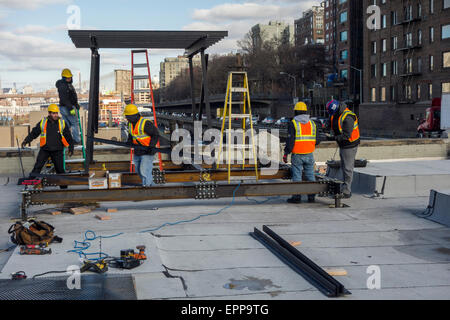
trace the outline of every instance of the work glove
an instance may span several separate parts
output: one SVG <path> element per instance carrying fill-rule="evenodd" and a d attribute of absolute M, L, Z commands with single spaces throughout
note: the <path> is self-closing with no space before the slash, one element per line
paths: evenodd
<path fill-rule="evenodd" d="M 289 156 L 286 154 L 283 156 L 283 161 L 284 163 L 288 163 L 287 157 Z"/>
<path fill-rule="evenodd" d="M 149 149 L 148 154 L 151 155 L 155 155 L 157 151 L 155 147 L 149 147 Z"/>
<path fill-rule="evenodd" d="M 76 115 L 76 112 L 74 108 L 73 107 L 70 111 L 70 114 L 74 116 Z"/>
<path fill-rule="evenodd" d="M 326 133 L 325 136 L 327 141 L 332 141 L 336 139 L 333 137 L 334 136 L 328 133 Z"/>
<path fill-rule="evenodd" d="M 74 152 L 74 147 L 75 146 L 71 145 L 69 147 L 69 152 L 68 153 L 69 157 L 72 157 Z"/>
<path fill-rule="evenodd" d="M 28 143 L 24 140 L 21 144 L 21 148 L 24 149 L 26 144 Z"/>
<path fill-rule="evenodd" d="M 335 141 L 339 143 L 342 143 L 344 139 L 344 136 L 342 135 L 338 135 L 335 137 Z"/>

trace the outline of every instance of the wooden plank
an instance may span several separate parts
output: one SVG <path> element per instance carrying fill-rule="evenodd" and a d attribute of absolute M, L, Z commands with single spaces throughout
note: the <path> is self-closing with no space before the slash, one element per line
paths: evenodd
<path fill-rule="evenodd" d="M 80 207 L 70 208 L 69 212 L 75 215 L 88 213 L 92 211 L 93 210 L 89 207 L 83 206 L 85 207 Z"/>
<path fill-rule="evenodd" d="M 95 217 L 100 220 L 103 221 L 107 220 L 111 220 L 111 216 L 110 215 L 102 214 L 96 214 Z"/>
<path fill-rule="evenodd" d="M 334 276 L 345 276 L 347 275 L 347 271 L 344 269 L 328 268 L 324 268 L 324 269 L 329 275 Z"/>

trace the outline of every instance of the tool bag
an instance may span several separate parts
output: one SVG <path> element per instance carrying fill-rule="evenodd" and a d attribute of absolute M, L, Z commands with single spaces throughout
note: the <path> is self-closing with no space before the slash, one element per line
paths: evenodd
<path fill-rule="evenodd" d="M 11 234 L 11 241 L 18 245 L 38 245 L 44 243 L 48 244 L 54 242 L 61 243 L 63 239 L 55 235 L 54 234 L 54 227 L 51 225 L 43 221 L 29 220 L 27 223 L 17 222 L 9 228 L 8 233 Z"/>

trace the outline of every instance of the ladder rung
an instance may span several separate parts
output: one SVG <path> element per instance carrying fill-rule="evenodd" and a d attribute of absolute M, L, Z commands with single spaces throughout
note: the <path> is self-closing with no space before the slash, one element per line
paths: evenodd
<path fill-rule="evenodd" d="M 244 93 L 248 91 L 246 88 L 238 87 L 232 87 L 231 90 L 231 92 L 237 92 Z"/>
<path fill-rule="evenodd" d="M 69 159 L 64 162 L 68 163 L 74 163 L 83 162 L 86 160 L 82 158 L 80 159 Z"/>
<path fill-rule="evenodd" d="M 250 115 L 248 114 L 233 114 L 232 113 L 231 118 L 237 118 L 241 119 L 250 118 Z M 227 118 L 229 118 L 228 114 L 226 117 Z"/>
<path fill-rule="evenodd" d="M 134 75 L 133 78 L 135 80 L 139 80 L 148 79 L 148 75 Z"/>
<path fill-rule="evenodd" d="M 226 148 L 229 147 L 237 149 L 241 149 L 252 148 L 252 145 L 235 144 L 230 145 L 226 144 L 224 147 Z"/>
<path fill-rule="evenodd" d="M 231 104 L 244 104 L 244 101 L 231 101 Z"/>
<path fill-rule="evenodd" d="M 145 63 L 141 64 L 133 64 L 133 68 L 147 68 L 147 64 Z"/>
<path fill-rule="evenodd" d="M 135 89 L 133 90 L 135 93 L 146 92 L 150 93 L 150 89 L 149 88 L 147 89 Z"/>
<path fill-rule="evenodd" d="M 230 72 L 230 74 L 245 74 L 248 72 L 242 71 L 234 71 Z"/>

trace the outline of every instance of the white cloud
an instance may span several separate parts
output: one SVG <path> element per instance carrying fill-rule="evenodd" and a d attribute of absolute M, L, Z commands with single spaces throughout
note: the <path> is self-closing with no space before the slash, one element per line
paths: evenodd
<path fill-rule="evenodd" d="M 62 25 L 51 27 L 44 26 L 40 25 L 25 25 L 25 26 L 17 28 L 14 33 L 21 34 L 34 34 L 45 33 L 49 33 L 62 30 L 66 30 L 67 26 L 66 25 Z"/>
<path fill-rule="evenodd" d="M 0 0 L 0 8 L 2 7 L 6 8 L 15 9 L 29 9 L 33 10 L 47 5 L 58 4 L 66 4 L 71 2 L 71 0 Z"/>

